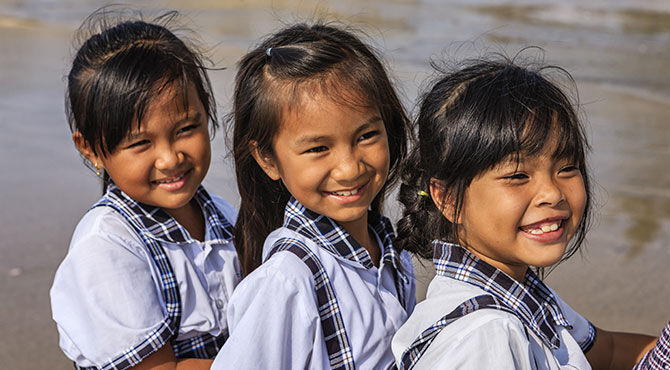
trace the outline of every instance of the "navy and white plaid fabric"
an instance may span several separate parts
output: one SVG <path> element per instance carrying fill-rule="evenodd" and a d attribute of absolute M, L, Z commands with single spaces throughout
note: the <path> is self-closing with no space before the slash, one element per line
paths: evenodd
<path fill-rule="evenodd" d="M 213 358 L 227 339 L 227 332 L 216 338 L 208 333 L 181 341 L 174 340 L 178 334 L 181 317 L 181 301 L 176 278 L 169 260 L 160 242 L 181 243 L 195 242 L 180 224 L 160 208 L 136 202 L 112 183 L 106 193 L 93 207 L 106 206 L 115 209 L 130 223 L 142 239 L 160 274 L 161 295 L 166 305 L 167 315 L 165 322 L 151 333 L 139 344 L 126 350 L 106 364 L 102 365 L 99 369 L 125 369 L 136 365 L 149 355 L 156 351 L 170 340 L 176 358 Z M 194 197 L 204 212 L 209 234 L 215 242 L 222 243 L 232 241 L 232 227 L 218 209 L 204 188 L 200 185 Z M 75 364 L 76 369 L 94 369 L 94 367 L 80 367 Z"/>
<path fill-rule="evenodd" d="M 279 251 L 288 251 L 299 257 L 308 267 L 312 273 L 314 279 L 318 310 L 331 369 L 342 369 L 351 370 L 356 369 L 350 343 L 346 333 L 340 309 L 330 280 L 318 257 L 300 240 L 292 238 L 281 238 L 276 241 L 273 248 L 268 257 Z"/>
<path fill-rule="evenodd" d="M 643 358 L 634 368 L 634 370 L 651 370 L 670 369 L 670 323 L 668 323 L 661 333 L 654 348 L 647 352 Z"/>
<path fill-rule="evenodd" d="M 313 275 L 318 308 L 331 369 L 355 369 L 354 360 L 339 306 L 332 284 L 318 257 L 302 241 L 292 238 L 281 238 L 274 242 L 273 247 L 267 258 L 279 251 L 288 251 L 299 257 L 308 267 Z M 367 251 L 345 230 L 334 221 L 326 216 L 318 214 L 306 208 L 292 197 L 286 205 L 283 226 L 313 241 L 319 246 L 335 256 L 340 256 L 357 263 L 370 270 L 374 265 Z M 392 242 L 394 235 L 391 223 L 387 218 L 371 213 L 368 217 L 369 226 L 376 232 L 382 243 L 382 260 L 393 267 L 398 298 L 404 308 L 406 304 L 403 285 L 409 279 L 401 267 L 398 252 L 393 249 Z"/>
<path fill-rule="evenodd" d="M 497 297 L 487 294 L 474 297 L 464 302 L 458 306 L 448 314 L 443 317 L 430 327 L 422 332 L 419 336 L 402 355 L 399 365 L 392 367 L 392 369 L 409 370 L 413 368 L 435 338 L 441 331 L 445 327 L 456 320 L 479 309 L 486 308 L 502 310 L 514 314 L 513 310 L 506 306 Z"/>
<path fill-rule="evenodd" d="M 571 327 L 563 315 L 550 289 L 528 268 L 523 285 L 501 271 L 478 258 L 461 246 L 437 241 L 433 243 L 436 274 L 469 283 L 482 289 L 499 299 L 505 306 L 509 307 L 528 329 L 532 330 L 549 348 L 557 349 L 560 345 L 560 339 L 555 329 L 556 325 Z M 591 348 L 595 340 L 595 328 L 590 323 L 588 339 L 578 344 L 584 352 Z"/>
<path fill-rule="evenodd" d="M 374 266 L 369 254 L 348 232 L 329 217 L 316 213 L 308 209 L 292 196 L 285 208 L 284 221 L 283 226 L 314 241 L 318 246 L 325 249 L 334 255 L 343 257 L 351 261 L 356 262 L 368 269 Z M 400 303 L 405 307 L 409 297 L 404 297 L 404 284 L 408 283 L 410 278 L 402 267 L 399 253 L 392 247 L 392 242 L 395 237 L 392 225 L 389 219 L 373 212 L 368 213 L 368 224 L 375 232 L 381 241 L 382 259 L 385 265 L 389 264 L 394 268 L 396 289 Z"/>

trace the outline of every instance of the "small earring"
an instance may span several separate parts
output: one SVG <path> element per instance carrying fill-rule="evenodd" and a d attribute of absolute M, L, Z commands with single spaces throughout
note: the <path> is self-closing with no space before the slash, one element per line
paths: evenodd
<path fill-rule="evenodd" d="M 96 175 L 99 177 L 101 177 L 101 171 L 98 167 L 97 164 L 97 160 L 95 163 L 94 161 L 94 166 L 96 170 Z"/>

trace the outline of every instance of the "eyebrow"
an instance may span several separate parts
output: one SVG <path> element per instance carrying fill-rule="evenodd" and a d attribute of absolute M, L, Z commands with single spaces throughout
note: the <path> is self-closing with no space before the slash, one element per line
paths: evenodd
<path fill-rule="evenodd" d="M 180 115 L 180 119 L 174 122 L 175 126 L 179 125 L 187 121 L 193 121 L 198 122 L 201 120 L 201 116 L 200 112 L 196 110 L 192 116 L 191 111 L 187 111 Z M 132 131 L 127 134 L 125 139 L 129 141 L 135 140 L 141 136 L 145 131 L 135 132 Z"/>
<path fill-rule="evenodd" d="M 320 135 L 322 136 L 305 136 L 299 137 L 295 142 L 296 145 L 304 145 L 318 143 L 328 138 L 328 136 Z M 381 117 L 377 116 L 373 116 L 358 127 L 355 132 L 357 133 L 366 129 L 372 125 L 377 122 L 382 121 Z"/>

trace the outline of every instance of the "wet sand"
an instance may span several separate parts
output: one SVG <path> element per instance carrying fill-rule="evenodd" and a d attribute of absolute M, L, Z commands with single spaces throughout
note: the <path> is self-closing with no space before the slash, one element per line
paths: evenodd
<path fill-rule="evenodd" d="M 255 1 L 178 1 L 161 1 L 161 8 L 179 8 L 208 47 L 215 65 L 229 68 L 211 73 L 222 115 L 228 112 L 235 62 L 256 39 L 287 23 L 324 14 L 363 29 L 386 58 L 410 109 L 425 78 L 431 74 L 427 59 L 444 57 L 460 58 L 489 49 L 516 51 L 529 44 L 544 47 L 546 61 L 567 68 L 576 79 L 592 145 L 590 163 L 597 194 L 596 218 L 583 253 L 560 265 L 546 280 L 576 310 L 603 328 L 656 334 L 670 318 L 670 274 L 666 266 L 670 261 L 670 16 L 670 5 L 662 1 L 624 1 L 596 2 L 590 8 L 578 1 L 525 1 L 512 6 L 500 1 L 399 1 L 393 2 Z M 0 216 L 0 329 L 0 363 L 7 369 L 72 369 L 72 365 L 59 350 L 55 325 L 51 320 L 48 292 L 56 267 L 64 255 L 73 229 L 81 215 L 100 195 L 95 175 L 86 170 L 70 141 L 63 109 L 64 77 L 69 59 L 72 32 L 98 2 L 92 1 L 17 1 L 0 1 L 0 123 L 2 130 L 0 137 Z M 214 159 L 205 185 L 235 204 L 238 198 L 222 129 L 214 141 Z M 418 266 L 420 287 L 430 281 L 430 270 Z M 391 199 L 389 213 L 397 216 L 395 204 Z"/>

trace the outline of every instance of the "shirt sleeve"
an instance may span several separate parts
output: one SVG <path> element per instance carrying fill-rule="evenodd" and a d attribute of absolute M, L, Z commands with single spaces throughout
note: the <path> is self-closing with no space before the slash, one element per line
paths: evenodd
<path fill-rule="evenodd" d="M 568 331 L 578 344 L 584 353 L 588 352 L 593 345 L 596 339 L 596 333 L 594 325 L 575 311 L 554 292 L 553 293 L 554 297 L 561 310 L 562 313 L 566 320 L 569 324 Z"/>
<path fill-rule="evenodd" d="M 278 252 L 241 282 L 232 295 L 227 314 L 230 336 L 215 359 L 212 369 L 315 369 L 329 368 L 327 356 L 324 356 L 325 349 L 314 292 L 311 273 L 305 264 L 294 255 L 288 252 Z"/>
<path fill-rule="evenodd" d="M 507 317 L 507 313 L 497 312 L 490 312 L 493 310 L 482 309 L 482 310 L 469 314 L 446 327 L 435 339 L 418 362 L 415 369 L 499 369 L 504 370 L 531 369 L 534 362 L 531 356 L 529 342 L 522 324 L 513 318 Z"/>
<path fill-rule="evenodd" d="M 214 194 L 209 193 L 212 199 L 217 208 L 218 208 L 229 223 L 234 226 L 236 222 L 238 214 L 236 208 L 219 196 Z"/>
<path fill-rule="evenodd" d="M 152 276 L 152 269 L 142 246 L 134 233 L 120 216 L 103 206 L 89 212 L 82 221 L 75 232 L 69 251 L 56 273 L 51 291 L 52 312 L 60 335 L 60 345 L 67 356 L 81 366 L 101 366 L 113 361 L 126 352 L 148 341 L 158 349 L 165 343 L 149 337 L 159 332 L 169 330 L 160 293 Z"/>
<path fill-rule="evenodd" d="M 403 282 L 403 286 L 405 290 L 405 298 L 406 296 L 405 309 L 408 316 L 412 313 L 416 304 L 416 282 L 414 266 L 411 257 L 407 251 L 403 251 L 400 255 L 404 275 L 405 273 L 405 278 Z"/>

